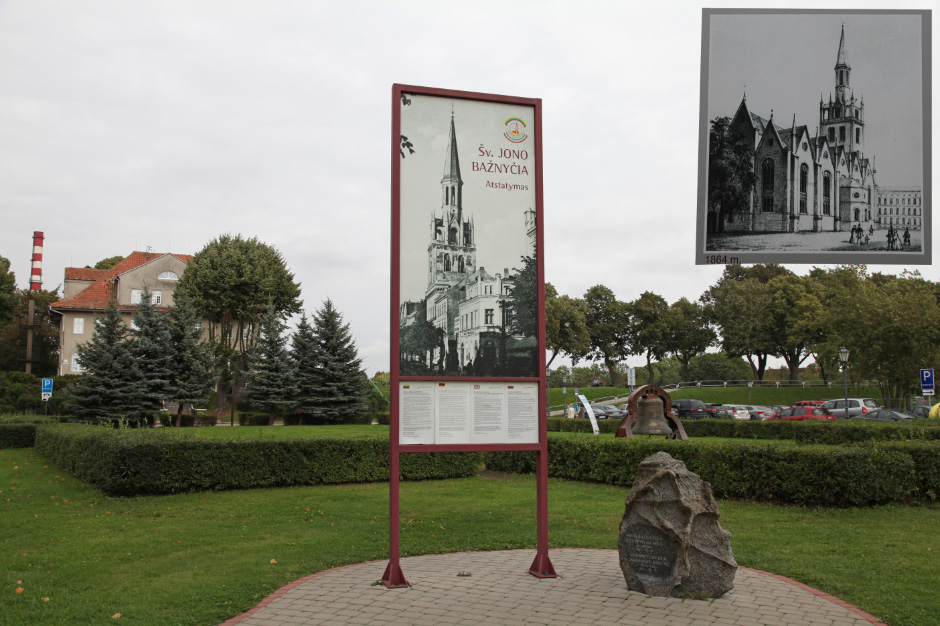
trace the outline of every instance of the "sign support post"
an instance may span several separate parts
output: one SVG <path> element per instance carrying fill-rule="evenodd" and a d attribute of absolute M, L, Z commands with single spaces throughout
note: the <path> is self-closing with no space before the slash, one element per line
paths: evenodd
<path fill-rule="evenodd" d="M 546 372 L 542 195 L 541 100 L 394 84 L 392 98 L 392 215 L 390 336 L 391 366 L 389 474 L 389 561 L 381 581 L 389 588 L 409 587 L 400 563 L 400 486 L 402 454 L 448 452 L 531 451 L 537 455 L 536 554 L 528 573 L 540 577 L 557 576 L 548 554 L 548 446 L 547 442 L 548 380 Z M 432 207 L 429 232 L 427 207 Z M 443 151 L 444 177 L 439 168 Z"/>

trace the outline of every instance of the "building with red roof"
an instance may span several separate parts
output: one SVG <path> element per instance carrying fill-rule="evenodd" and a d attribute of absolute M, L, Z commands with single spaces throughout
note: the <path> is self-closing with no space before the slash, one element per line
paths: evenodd
<path fill-rule="evenodd" d="M 64 279 L 64 298 L 52 304 L 50 310 L 62 316 L 60 327 L 60 351 L 59 374 L 81 373 L 82 369 L 77 354 L 77 347 L 90 339 L 95 327 L 95 320 L 102 315 L 110 300 L 114 299 L 130 327 L 133 315 L 138 311 L 143 291 L 149 291 L 152 303 L 160 310 L 167 310 L 173 306 L 173 295 L 179 279 L 192 256 L 179 254 L 134 251 L 109 270 L 99 270 L 88 267 L 82 268 L 66 267 Z"/>

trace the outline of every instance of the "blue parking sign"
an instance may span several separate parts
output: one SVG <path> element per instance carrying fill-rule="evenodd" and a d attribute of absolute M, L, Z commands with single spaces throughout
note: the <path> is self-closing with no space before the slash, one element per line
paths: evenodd
<path fill-rule="evenodd" d="M 43 378 L 42 381 L 42 393 L 52 393 L 53 389 L 53 379 L 49 378 Z"/>
<path fill-rule="evenodd" d="M 934 378 L 934 369 L 920 369 L 922 391 L 927 390 L 933 391 L 935 387 Z"/>

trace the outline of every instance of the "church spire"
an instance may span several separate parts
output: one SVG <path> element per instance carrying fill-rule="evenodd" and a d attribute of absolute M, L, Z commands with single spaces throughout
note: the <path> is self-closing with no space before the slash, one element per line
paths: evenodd
<path fill-rule="evenodd" d="M 843 66 L 846 68 L 851 69 L 849 64 L 847 50 L 845 44 L 844 24 L 840 36 L 839 50 L 838 48 L 836 68 Z"/>
<path fill-rule="evenodd" d="M 454 116 L 452 111 L 447 152 L 445 156 L 444 179 L 451 182 L 462 182 L 460 174 L 460 170 L 455 128 Z"/>
<path fill-rule="evenodd" d="M 835 72 L 836 100 L 841 103 L 849 103 L 852 97 L 852 93 L 850 87 L 850 79 L 851 67 L 849 64 L 847 51 L 845 41 L 844 24 L 841 31 L 839 47 L 837 55 L 837 61 L 834 68 Z"/>

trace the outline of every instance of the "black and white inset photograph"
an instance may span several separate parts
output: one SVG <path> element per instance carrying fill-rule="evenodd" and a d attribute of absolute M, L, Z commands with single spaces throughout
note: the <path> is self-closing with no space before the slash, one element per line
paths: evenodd
<path fill-rule="evenodd" d="M 538 275 L 536 259 L 536 151 L 534 135 L 534 107 L 405 93 L 401 102 L 400 223 L 400 376 L 538 377 Z"/>
<path fill-rule="evenodd" d="M 815 263 L 930 264 L 930 11 L 758 11 L 705 9 L 703 20 L 701 147 L 696 264 L 752 262 Z"/>

